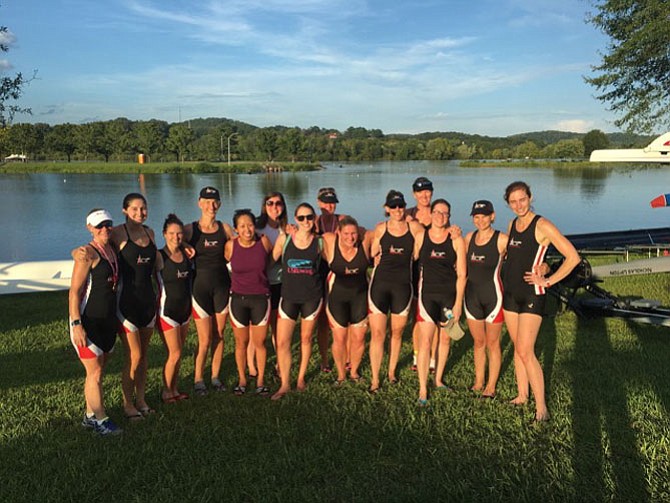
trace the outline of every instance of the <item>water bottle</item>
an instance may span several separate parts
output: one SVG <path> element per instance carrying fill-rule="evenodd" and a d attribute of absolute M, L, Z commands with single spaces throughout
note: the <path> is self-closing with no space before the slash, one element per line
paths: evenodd
<path fill-rule="evenodd" d="M 446 327 L 450 327 L 453 322 L 454 318 L 454 316 L 453 312 L 450 308 L 444 307 L 443 310 L 444 320 L 445 318 L 444 326 Z"/>

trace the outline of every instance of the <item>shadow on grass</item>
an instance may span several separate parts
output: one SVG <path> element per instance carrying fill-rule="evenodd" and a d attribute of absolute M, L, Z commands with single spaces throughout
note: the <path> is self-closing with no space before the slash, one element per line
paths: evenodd
<path fill-rule="evenodd" d="M 578 319 L 575 341 L 574 359 L 569 363 L 572 378 L 573 394 L 572 423 L 574 439 L 572 462 L 576 495 L 587 495 L 593 501 L 615 500 L 624 501 L 649 501 L 647 482 L 630 413 L 626 385 L 632 381 L 644 380 L 646 367 L 643 354 L 639 352 L 622 352 L 613 347 L 606 320 L 602 319 L 588 320 Z"/>

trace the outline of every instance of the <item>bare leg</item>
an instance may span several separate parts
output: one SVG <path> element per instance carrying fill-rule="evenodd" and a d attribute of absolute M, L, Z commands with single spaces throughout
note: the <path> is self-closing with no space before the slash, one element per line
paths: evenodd
<path fill-rule="evenodd" d="M 370 352 L 371 376 L 371 382 L 370 391 L 376 391 L 380 386 L 379 376 L 384 352 L 384 345 L 386 334 L 387 314 L 382 314 L 374 313 L 369 315 L 369 320 L 371 331 Z"/>
<path fill-rule="evenodd" d="M 389 380 L 392 383 L 397 381 L 396 370 L 402 343 L 402 335 L 407 322 L 407 316 L 403 316 L 391 314 L 391 333 L 390 350 L 388 374 Z"/>
<path fill-rule="evenodd" d="M 365 337 L 367 329 L 367 323 L 364 322 L 358 325 L 349 327 L 348 335 L 348 339 L 351 345 L 350 362 L 351 363 L 350 376 L 353 379 L 360 379 L 359 369 L 365 348 Z"/>
<path fill-rule="evenodd" d="M 346 350 L 348 335 L 348 328 L 333 325 L 332 330 L 333 335 L 332 352 L 333 358 L 336 366 L 337 374 L 337 381 L 343 382 L 346 378 L 346 368 L 347 348 Z"/>
<path fill-rule="evenodd" d="M 204 372 L 206 364 L 207 354 L 211 343 L 214 320 L 211 316 L 206 318 L 196 319 L 195 322 L 198 340 L 196 348 L 194 371 L 194 383 L 204 383 Z"/>
<path fill-rule="evenodd" d="M 259 387 L 264 386 L 264 377 L 267 355 L 267 351 L 265 343 L 265 340 L 267 336 L 268 325 L 259 326 L 253 325 L 250 327 L 251 339 L 251 343 L 255 345 L 256 351 L 257 369 L 258 371 L 256 385 Z M 245 366 L 241 367 L 244 371 Z"/>
<path fill-rule="evenodd" d="M 217 313 L 215 316 L 215 320 L 212 329 L 212 357 L 211 374 L 212 380 L 219 379 L 224 352 L 224 335 L 227 317 L 227 313 L 221 314 Z"/>
<path fill-rule="evenodd" d="M 502 356 L 501 354 L 500 339 L 502 328 L 502 323 L 498 323 L 494 324 L 486 323 L 486 345 L 488 353 L 488 379 L 486 387 L 483 392 L 483 396 L 495 396 L 496 392 L 496 387 L 500 372 Z"/>
<path fill-rule="evenodd" d="M 418 370 L 418 355 L 420 343 L 420 332 L 421 330 L 418 322 L 415 322 L 413 326 L 412 332 L 413 354 L 413 370 Z"/>
<path fill-rule="evenodd" d="M 142 411 L 147 411 L 149 407 L 146 402 L 146 388 L 148 365 L 148 360 L 147 355 L 151 337 L 154 330 L 153 328 L 142 328 L 139 332 L 140 336 L 141 350 L 140 359 L 135 379 L 135 387 L 136 407 Z"/>
<path fill-rule="evenodd" d="M 233 332 L 235 340 L 235 357 L 238 374 L 238 386 L 247 387 L 246 368 L 246 362 L 247 348 L 250 339 L 249 326 L 239 328 L 237 327 L 233 327 Z"/>
<path fill-rule="evenodd" d="M 125 364 L 122 373 L 122 381 L 123 403 L 124 412 L 128 416 L 136 416 L 139 412 L 136 407 L 134 401 L 134 395 L 136 387 L 136 379 L 140 364 L 142 348 L 141 337 L 139 332 L 124 332 L 120 333 L 126 355 Z"/>
<path fill-rule="evenodd" d="M 87 406 L 87 413 L 93 413 L 98 420 L 106 418 L 106 412 L 104 407 L 104 403 L 102 387 L 102 380 L 106 354 L 96 358 L 84 359 L 80 360 L 85 368 L 86 372 L 86 376 L 84 388 L 84 394 Z"/>
<path fill-rule="evenodd" d="M 181 327 L 174 328 L 160 333 L 167 350 L 167 356 L 163 370 L 163 389 L 161 395 L 164 401 L 174 397 L 178 395 L 177 386 L 178 367 L 181 356 L 182 344 Z"/>
<path fill-rule="evenodd" d="M 317 323 L 317 320 L 306 320 L 302 319 L 300 328 L 301 336 L 301 357 L 297 383 L 297 389 L 300 391 L 304 391 L 306 387 L 305 377 L 312 351 L 312 336 L 315 324 Z"/>
<path fill-rule="evenodd" d="M 484 386 L 486 365 L 486 324 L 484 320 L 476 320 L 468 319 L 467 321 L 469 329 L 474 341 L 474 361 L 475 379 L 474 384 L 470 389 L 474 391 L 481 391 Z"/>
<path fill-rule="evenodd" d="M 548 412 L 545 399 L 545 389 L 543 372 L 540 364 L 535 354 L 535 344 L 542 320 L 541 316 L 533 314 L 524 313 L 519 316 L 519 321 L 517 337 L 517 350 L 521 361 L 524 366 L 533 395 L 535 399 L 536 409 L 536 420 L 545 420 L 549 418 Z"/>
<path fill-rule="evenodd" d="M 520 321 L 518 313 L 504 311 L 504 317 L 508 332 L 514 345 L 514 366 L 518 392 L 516 397 L 509 402 L 515 405 L 521 405 L 527 402 L 529 394 L 529 383 L 525 367 L 522 360 L 519 355 L 517 347 L 517 341 Z"/>
<path fill-rule="evenodd" d="M 442 379 L 443 377 L 450 348 L 450 338 L 446 330 L 440 328 L 439 333 L 439 339 L 438 356 L 435 383 L 436 387 L 445 386 L 445 385 Z"/>
<path fill-rule="evenodd" d="M 281 380 L 281 385 L 278 391 L 272 397 L 273 401 L 281 398 L 290 391 L 291 361 L 291 344 L 292 336 L 295 325 L 295 321 L 281 318 L 277 320 L 277 342 L 276 350 L 280 376 Z"/>
<path fill-rule="evenodd" d="M 428 390 L 427 388 L 429 369 L 430 350 L 435 332 L 435 323 L 422 321 L 415 324 L 415 327 L 418 327 L 419 339 L 417 361 L 417 370 L 419 381 L 419 399 L 424 401 L 428 399 Z"/>

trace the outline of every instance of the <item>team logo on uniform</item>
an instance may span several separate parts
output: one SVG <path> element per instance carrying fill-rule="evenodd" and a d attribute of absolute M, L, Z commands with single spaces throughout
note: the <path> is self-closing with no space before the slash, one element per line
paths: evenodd
<path fill-rule="evenodd" d="M 355 275 L 359 274 L 359 272 L 360 268 L 351 268 L 351 269 L 345 266 L 345 270 L 344 271 L 345 275 Z"/>
<path fill-rule="evenodd" d="M 470 262 L 481 263 L 483 263 L 485 260 L 486 256 L 484 255 L 477 255 L 473 252 L 470 257 Z"/>
<path fill-rule="evenodd" d="M 516 240 L 512 238 L 509 241 L 509 246 L 512 247 L 517 248 L 521 246 L 522 245 L 522 241 L 520 240 Z"/>
<path fill-rule="evenodd" d="M 404 248 L 397 248 L 392 245 L 391 245 L 389 249 L 389 253 L 391 254 L 395 254 L 400 255 L 404 254 Z"/>
<path fill-rule="evenodd" d="M 216 247 L 217 247 L 219 242 L 218 240 L 214 240 L 210 241 L 206 239 L 204 239 L 204 244 L 205 248 Z"/>
<path fill-rule="evenodd" d="M 446 256 L 446 252 L 444 251 L 431 250 L 430 258 L 433 259 L 444 259 Z"/>
<path fill-rule="evenodd" d="M 151 259 L 151 257 L 146 257 L 138 256 L 137 260 L 137 264 L 140 265 L 145 265 L 150 263 Z"/>
<path fill-rule="evenodd" d="M 302 274 L 313 275 L 314 271 L 313 262 L 308 259 L 287 259 L 287 272 L 290 274 Z"/>
<path fill-rule="evenodd" d="M 529 309 L 532 309 L 534 305 L 534 303 L 529 303 L 528 306 Z"/>
<path fill-rule="evenodd" d="M 188 278 L 189 274 L 189 271 L 187 270 L 185 271 L 177 271 L 177 279 L 183 279 Z"/>

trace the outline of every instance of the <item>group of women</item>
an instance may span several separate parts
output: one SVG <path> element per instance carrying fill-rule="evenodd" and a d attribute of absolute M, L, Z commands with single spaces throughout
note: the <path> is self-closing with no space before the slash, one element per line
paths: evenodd
<path fill-rule="evenodd" d="M 387 330 L 390 334 L 388 384 L 400 382 L 397 368 L 403 333 L 412 310 L 415 314 L 415 360 L 419 383 L 419 406 L 427 405 L 429 373 L 435 371 L 434 390 L 449 390 L 443 380 L 451 337 L 456 337 L 463 311 L 474 339 L 475 381 L 471 389 L 493 399 L 500 367 L 500 338 L 503 316 L 515 348 L 514 361 L 519 394 L 511 403 L 524 404 L 531 388 L 536 402 L 536 421 L 548 420 L 542 370 L 533 350 L 541 322 L 546 288 L 567 276 L 580 259 L 571 244 L 549 221 L 533 213 L 531 189 L 523 182 L 514 182 L 505 190 L 505 200 L 516 216 L 505 233 L 493 229 L 495 214 L 490 201 L 475 201 L 471 213 L 476 230 L 463 237 L 459 228 L 450 224 L 450 205 L 445 199 L 432 200 L 433 184 L 422 176 L 412 185 L 417 207 L 408 209 L 402 193 L 391 189 L 383 206 L 388 218 L 370 231 L 360 227 L 353 217 L 335 214 L 337 195 L 332 187 L 319 190 L 319 216 L 308 202 L 296 206 L 293 223 L 289 225 L 284 197 L 276 191 L 265 196 L 258 218 L 248 209 L 235 211 L 232 227 L 216 219 L 222 203 L 217 188 L 203 187 L 198 200 L 200 219 L 186 225 L 173 213 L 163 223 L 164 247 L 158 251 L 153 231 L 144 225 L 148 205 L 142 194 L 130 193 L 123 200 L 124 223 L 113 227 L 111 215 L 104 209 L 91 210 L 85 222 L 93 240 L 72 252 L 75 262 L 69 301 L 71 340 L 86 370 L 84 426 L 104 435 L 120 432 L 105 412 L 101 382 L 105 363 L 119 330 L 127 357 L 122 379 L 124 413 L 131 422 L 155 412 L 146 402 L 147 348 L 155 323 L 168 351 L 163 371 L 162 401 L 172 403 L 190 398 L 178 388 L 179 366 L 192 312 L 197 333 L 193 391 L 200 396 L 209 392 L 205 380 L 206 359 L 211 351 L 211 389 L 226 390 L 220 376 L 226 320 L 230 318 L 234 336 L 238 381 L 233 390 L 237 396 L 247 393 L 249 379 L 255 380 L 255 395 L 266 395 L 267 330 L 270 325 L 281 385 L 271 398 L 280 399 L 291 390 L 291 345 L 293 332 L 300 318 L 300 360 L 296 390 L 305 390 L 314 330 L 326 320 L 333 334 L 332 352 L 337 374 L 336 387 L 348 380 L 359 381 L 368 321 L 370 330 L 370 394 L 381 390 L 381 373 Z M 547 246 L 553 245 L 566 259 L 548 278 L 543 262 Z M 322 371 L 329 371 L 326 333 L 319 339 Z M 488 352 L 488 381 L 484 382 Z"/>

